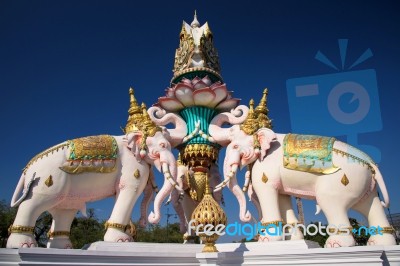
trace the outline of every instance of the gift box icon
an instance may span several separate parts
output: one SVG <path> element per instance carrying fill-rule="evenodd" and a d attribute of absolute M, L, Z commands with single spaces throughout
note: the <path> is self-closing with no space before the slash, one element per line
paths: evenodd
<path fill-rule="evenodd" d="M 380 162 L 380 151 L 375 147 L 368 145 L 359 145 L 357 139 L 360 133 L 374 132 L 382 130 L 382 124 L 376 73 L 374 69 L 370 69 L 353 71 L 351 69 L 372 56 L 372 52 L 368 48 L 345 72 L 344 70 L 347 45 L 347 39 L 340 39 L 339 44 L 342 66 L 342 71 L 331 74 L 295 78 L 287 80 L 286 84 L 291 122 L 292 132 L 307 134 L 316 134 L 330 136 L 341 136 L 346 135 L 348 143 L 368 153 L 376 162 Z M 316 59 L 333 68 L 339 70 L 328 58 L 318 51 L 316 55 Z"/>

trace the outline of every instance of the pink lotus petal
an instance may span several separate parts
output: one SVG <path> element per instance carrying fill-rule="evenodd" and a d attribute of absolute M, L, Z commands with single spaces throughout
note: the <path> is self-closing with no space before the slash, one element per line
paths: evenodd
<path fill-rule="evenodd" d="M 166 88 L 166 93 L 167 97 L 174 97 L 174 92 L 173 88 L 168 88 L 167 90 Z"/>
<path fill-rule="evenodd" d="M 231 110 L 238 106 L 240 99 L 232 98 L 233 99 L 226 100 L 217 105 L 216 109 L 219 111 L 224 112 L 230 111 Z"/>
<path fill-rule="evenodd" d="M 218 81 L 214 83 L 209 87 L 212 89 L 221 85 L 222 83 L 219 81 Z M 225 85 L 226 87 L 226 84 L 222 84 Z"/>
<path fill-rule="evenodd" d="M 204 106 L 208 107 L 213 108 L 212 103 L 216 96 L 216 95 L 212 90 L 207 87 L 208 88 L 204 88 L 200 89 L 194 91 L 193 96 L 195 104 L 196 105 L 200 106 Z"/>
<path fill-rule="evenodd" d="M 195 90 L 205 88 L 209 86 L 204 82 L 201 80 L 200 80 L 196 82 L 193 82 L 193 86 Z"/>
<path fill-rule="evenodd" d="M 173 98 L 165 97 L 160 97 L 159 99 L 159 103 L 162 108 L 168 111 L 175 112 L 184 108 L 184 106 L 177 100 Z"/>
<path fill-rule="evenodd" d="M 214 107 L 219 104 L 219 103 L 227 98 L 228 94 L 225 84 L 215 88 L 211 90 L 216 94 L 216 96 L 213 102 L 214 103 Z"/>
<path fill-rule="evenodd" d="M 192 85 L 190 84 L 179 83 L 175 88 L 175 96 L 183 105 L 188 106 L 192 106 L 194 105 L 193 96 L 193 92 Z"/>
<path fill-rule="evenodd" d="M 202 81 L 206 84 L 208 85 L 206 86 L 210 86 L 212 82 L 211 81 L 209 77 L 208 76 L 207 74 L 203 79 L 202 77 Z"/>
<path fill-rule="evenodd" d="M 192 84 L 191 80 L 186 78 L 182 78 L 181 83 L 188 84 L 188 85 L 192 85 Z"/>
<path fill-rule="evenodd" d="M 191 83 L 194 85 L 201 80 L 197 75 L 196 77 L 191 80 Z"/>

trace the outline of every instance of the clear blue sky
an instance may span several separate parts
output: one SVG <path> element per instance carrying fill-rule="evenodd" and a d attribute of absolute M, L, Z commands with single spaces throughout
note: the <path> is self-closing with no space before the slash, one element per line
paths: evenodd
<path fill-rule="evenodd" d="M 380 131 L 359 134 L 359 142 L 376 146 L 382 153 L 380 167 L 390 194 L 392 213 L 400 212 L 400 182 L 398 161 L 400 128 L 398 124 L 400 60 L 400 7 L 393 1 L 280 1 L 276 3 L 264 1 L 159 1 L 4 1 L 0 2 L 0 123 L 1 127 L 0 136 L 0 199 L 10 200 L 23 168 L 32 157 L 44 149 L 68 139 L 105 133 L 119 136 L 126 122 L 128 105 L 128 88 L 133 85 L 138 100 L 150 105 L 163 95 L 171 79 L 174 56 L 182 21 L 191 22 L 196 8 L 200 23 L 209 22 L 220 57 L 222 75 L 230 90 L 246 104 L 253 96 L 257 102 L 264 87 L 269 87 L 269 108 L 275 131 L 284 133 L 292 131 L 286 86 L 287 79 L 311 76 L 340 73 L 313 58 L 319 49 L 336 65 L 341 66 L 337 39 L 349 39 L 345 69 L 369 47 L 374 56 L 351 70 L 375 69 L 378 87 L 382 126 Z M 238 220 L 237 203 L 228 190 L 224 192 L 229 222 Z M 98 209 L 98 216 L 105 219 L 110 215 L 113 200 L 104 200 L 88 206 Z M 313 202 L 305 201 L 306 221 L 324 220 L 323 215 L 314 216 L 315 206 Z M 136 206 L 133 219 L 139 219 Z M 314 122 L 305 118 L 304 124 Z"/>

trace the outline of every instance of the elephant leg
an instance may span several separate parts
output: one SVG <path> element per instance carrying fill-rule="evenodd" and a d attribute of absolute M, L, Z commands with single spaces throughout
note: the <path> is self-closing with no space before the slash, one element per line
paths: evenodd
<path fill-rule="evenodd" d="M 261 224 L 265 228 L 261 230 L 260 235 L 258 239 L 259 242 L 265 242 L 285 240 L 284 239 L 283 235 L 279 228 L 279 226 L 283 224 L 283 221 L 279 207 L 279 194 L 277 189 L 268 186 L 258 187 L 258 189 L 254 183 L 254 187 L 257 195 L 261 195 L 259 196 L 261 206 L 262 216 Z"/>
<path fill-rule="evenodd" d="M 367 245 L 396 245 L 396 241 L 394 235 L 393 236 L 394 231 L 390 225 L 387 219 L 382 205 L 375 189 L 372 193 L 369 194 L 367 198 L 362 200 L 352 207 L 355 210 L 359 212 L 367 218 L 370 229 L 372 226 L 378 228 L 378 227 L 382 228 L 380 231 L 372 233 L 368 241 Z"/>
<path fill-rule="evenodd" d="M 347 214 L 348 210 L 348 202 L 339 197 L 341 196 L 337 194 L 333 196 L 329 196 L 328 192 L 323 191 L 319 191 L 320 194 L 317 195 L 318 203 L 325 215 L 327 219 L 328 223 L 327 233 L 329 236 L 325 243 L 325 248 L 347 247 L 355 245 L 355 241 L 351 231 L 351 225 Z M 331 232 L 329 231 L 330 227 L 333 231 Z"/>
<path fill-rule="evenodd" d="M 300 229 L 297 225 L 299 222 L 295 214 L 292 204 L 291 198 L 289 195 L 281 194 L 279 196 L 279 206 L 283 220 L 286 224 L 284 227 L 285 240 L 297 240 L 304 239 L 304 236 Z"/>
<path fill-rule="evenodd" d="M 34 237 L 33 232 L 36 221 L 40 214 L 47 210 L 51 209 L 57 202 L 56 197 L 47 197 L 44 195 L 36 195 L 34 194 L 28 199 L 24 201 L 19 205 L 17 214 L 13 224 L 10 231 L 10 235 L 7 241 L 7 248 L 37 247 L 37 243 Z"/>
<path fill-rule="evenodd" d="M 111 215 L 106 225 L 107 230 L 104 237 L 104 241 L 113 242 L 129 242 L 133 241 L 133 237 L 125 232 L 129 223 L 133 207 L 137 200 L 140 194 L 138 191 L 142 191 L 144 188 L 141 190 L 135 188 L 127 187 L 121 189 L 117 196 L 115 204 Z"/>
<path fill-rule="evenodd" d="M 71 224 L 78 210 L 64 209 L 53 209 L 49 211 L 53 218 L 52 226 L 51 226 L 49 234 L 49 239 L 47 244 L 47 248 L 73 249 L 73 247 L 69 237 L 70 235 Z"/>

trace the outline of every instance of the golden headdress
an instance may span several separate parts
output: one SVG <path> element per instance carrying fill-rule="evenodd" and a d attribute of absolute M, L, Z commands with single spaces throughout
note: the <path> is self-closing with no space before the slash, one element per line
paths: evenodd
<path fill-rule="evenodd" d="M 245 133 L 249 135 L 253 135 L 259 128 L 258 119 L 257 121 L 256 115 L 254 111 L 254 101 L 252 98 L 249 103 L 249 111 L 248 115 L 246 119 L 240 127 Z"/>
<path fill-rule="evenodd" d="M 263 90 L 263 95 L 258 106 L 256 107 L 255 112 L 259 124 L 259 128 L 267 128 L 271 129 L 272 127 L 272 122 L 268 117 L 268 113 L 269 111 L 267 107 L 267 102 L 268 90 L 267 88 Z"/>
<path fill-rule="evenodd" d="M 162 131 L 162 129 L 158 126 L 151 120 L 149 115 L 147 111 L 145 103 L 143 103 L 141 104 L 142 112 L 142 121 L 139 127 L 143 131 L 146 136 L 150 136 L 150 137 L 154 136 L 157 131 Z"/>
<path fill-rule="evenodd" d="M 132 87 L 129 89 L 130 101 L 130 107 L 128 110 L 128 119 L 124 132 L 126 134 L 136 131 L 139 131 L 139 129 L 142 119 L 142 111 L 136 100 L 135 96 L 134 95 L 134 91 Z"/>

